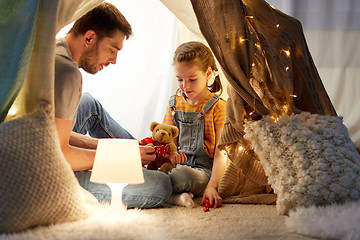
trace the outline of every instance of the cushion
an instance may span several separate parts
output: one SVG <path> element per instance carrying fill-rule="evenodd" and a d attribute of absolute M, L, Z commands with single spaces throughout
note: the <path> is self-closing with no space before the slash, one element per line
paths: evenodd
<path fill-rule="evenodd" d="M 287 214 L 289 210 L 301 207 L 328 205 L 335 203 L 341 203 L 360 199 L 360 156 L 356 151 L 356 147 L 350 138 L 347 129 L 342 122 L 342 117 L 312 114 L 305 112 L 296 115 L 284 116 L 276 122 L 270 116 L 266 116 L 260 121 L 246 121 L 244 125 L 245 129 L 244 138 L 251 142 L 253 148 L 263 166 L 269 182 L 277 195 L 277 213 L 282 214 Z"/>
<path fill-rule="evenodd" d="M 87 196 L 83 194 L 83 190 L 78 183 L 72 171 L 70 166 L 64 158 L 60 148 L 54 122 L 43 110 L 35 112 L 13 120 L 0 124 L 0 233 L 9 233 L 21 231 L 39 225 L 44 225 L 61 222 L 73 221 L 86 218 L 89 214 L 85 206 Z"/>

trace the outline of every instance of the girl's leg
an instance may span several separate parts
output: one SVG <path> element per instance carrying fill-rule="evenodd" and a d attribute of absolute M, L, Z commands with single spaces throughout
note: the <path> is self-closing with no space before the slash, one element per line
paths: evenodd
<path fill-rule="evenodd" d="M 177 193 L 188 192 L 193 193 L 195 197 L 202 196 L 209 181 L 211 173 L 211 171 L 207 169 L 193 168 L 189 166 L 181 165 L 177 165 L 169 174 L 172 183 L 173 193 Z"/>
<path fill-rule="evenodd" d="M 77 114 L 76 121 L 73 131 L 84 135 L 88 133 L 90 136 L 98 138 L 117 138 L 134 139 L 134 137 L 115 121 L 109 114 L 102 106 L 99 101 L 94 98 L 88 93 L 83 93 L 77 110 Z"/>

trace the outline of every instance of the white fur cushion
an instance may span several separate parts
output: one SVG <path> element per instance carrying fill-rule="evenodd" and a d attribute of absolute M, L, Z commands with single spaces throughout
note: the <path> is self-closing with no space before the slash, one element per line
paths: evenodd
<path fill-rule="evenodd" d="M 20 231 L 39 225 L 45 225 L 54 223 L 78 220 L 87 217 L 89 214 L 85 208 L 85 196 L 72 171 L 70 166 L 62 155 L 54 123 L 45 113 L 43 110 L 36 112 L 2 124 L 0 126 L 0 233 L 8 233 Z"/>
<path fill-rule="evenodd" d="M 269 182 L 277 195 L 277 210 L 279 214 L 287 214 L 289 210 L 300 207 L 327 205 L 333 203 L 340 203 L 360 199 L 360 156 L 356 151 L 356 147 L 350 138 L 347 129 L 342 122 L 342 117 L 325 116 L 305 113 L 283 117 L 276 123 L 269 115 L 258 121 L 245 121 L 245 133 L 244 138 L 250 141 L 263 166 Z"/>

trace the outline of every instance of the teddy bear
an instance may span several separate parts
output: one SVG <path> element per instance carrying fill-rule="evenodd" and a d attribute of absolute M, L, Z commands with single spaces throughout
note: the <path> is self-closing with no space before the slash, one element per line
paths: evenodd
<path fill-rule="evenodd" d="M 154 170 L 158 170 L 159 167 L 162 172 L 167 174 L 174 168 L 170 160 L 166 156 L 167 153 L 173 153 L 177 152 L 177 146 L 171 141 L 178 136 L 179 132 L 178 127 L 170 125 L 158 123 L 155 121 L 150 124 L 150 130 L 153 136 L 142 139 L 140 143 L 141 145 L 145 145 L 154 146 L 155 148 L 156 160 L 152 161 L 147 165 L 147 169 Z"/>

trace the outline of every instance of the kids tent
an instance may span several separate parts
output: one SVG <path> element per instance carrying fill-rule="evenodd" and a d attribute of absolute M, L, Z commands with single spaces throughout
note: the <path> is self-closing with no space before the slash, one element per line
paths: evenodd
<path fill-rule="evenodd" d="M 53 120 L 54 73 L 52 68 L 54 61 L 55 35 L 62 27 L 81 16 L 102 1 L 3 1 L 1 7 L 1 32 L 8 35 L 1 34 L 0 73 L 1 84 L 0 107 L 0 133 L 1 177 L 0 206 L 0 232 L 14 232 L 23 230 L 33 226 L 81 219 L 87 216 L 86 203 L 93 200 L 82 192 L 60 151 Z M 200 36 L 204 36 L 222 68 L 229 83 L 228 118 L 220 144 L 225 149 L 233 144 L 244 141 L 243 119 L 247 114 L 254 113 L 254 118 L 269 115 L 278 118 L 292 113 L 309 112 L 313 114 L 336 116 L 335 111 L 319 76 L 307 46 L 300 22 L 282 13 L 261 0 L 243 1 L 228 0 L 220 1 L 191 0 L 191 4 L 199 27 L 187 25 Z M 223 193 L 229 197 L 236 196 L 235 201 L 256 202 L 272 202 L 274 195 L 268 187 L 266 173 L 252 151 L 233 157 L 227 176 L 237 171 L 236 179 L 225 177 L 223 181 Z M 231 192 L 234 188 L 234 181 L 239 182 L 238 186 L 246 186 L 245 190 L 254 189 L 258 190 L 241 196 L 241 192 Z M 48 189 L 55 175 L 60 185 L 54 186 L 44 195 L 43 189 Z M 42 196 L 48 196 L 46 208 L 39 201 L 39 190 Z M 254 184 L 244 185 L 243 177 L 255 179 Z M 54 193 L 62 192 L 65 199 L 57 198 L 53 201 Z M 193 24 L 194 15 L 190 13 L 192 21 L 185 18 L 184 23 Z M 58 172 L 44 171 L 57 168 Z M 10 106 L 15 111 L 9 113 Z M 21 171 L 29 168 L 32 171 Z M 50 210 L 44 213 L 44 209 Z"/>

